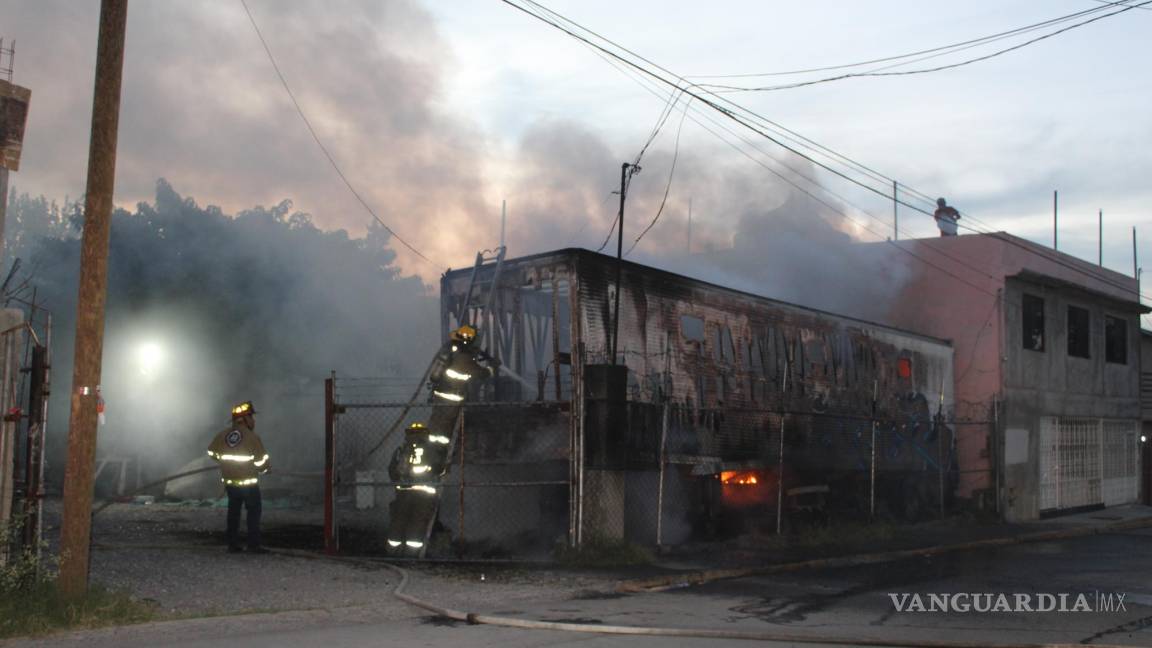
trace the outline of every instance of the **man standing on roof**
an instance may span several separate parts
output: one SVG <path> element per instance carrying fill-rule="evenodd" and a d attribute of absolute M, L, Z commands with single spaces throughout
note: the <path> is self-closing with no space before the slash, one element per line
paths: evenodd
<path fill-rule="evenodd" d="M 956 236 L 958 232 L 958 222 L 960 215 L 956 209 L 947 205 L 945 199 L 941 197 L 937 201 L 937 208 L 934 213 L 934 217 L 939 228 L 941 237 L 952 236 Z"/>
<path fill-rule="evenodd" d="M 225 484 L 228 497 L 227 530 L 228 551 L 233 553 L 242 551 L 238 530 L 242 505 L 247 510 L 247 548 L 250 553 L 268 553 L 260 541 L 260 522 L 262 510 L 262 503 L 258 476 L 270 471 L 269 457 L 259 436 L 255 433 L 254 408 L 251 401 L 246 401 L 232 408 L 232 426 L 219 432 L 208 449 L 208 454 L 220 464 L 222 480 Z"/>

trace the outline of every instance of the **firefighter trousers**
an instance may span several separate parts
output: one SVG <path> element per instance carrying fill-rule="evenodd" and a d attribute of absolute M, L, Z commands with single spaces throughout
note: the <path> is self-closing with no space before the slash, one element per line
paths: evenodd
<path fill-rule="evenodd" d="M 400 554 L 419 555 L 437 510 L 437 494 L 419 490 L 403 490 L 397 488 L 396 497 L 390 506 L 390 523 L 387 537 L 391 545 L 400 542 L 399 546 L 391 547 L 394 552 Z"/>
<path fill-rule="evenodd" d="M 261 494 L 258 484 L 247 486 L 240 486 L 226 485 L 228 498 L 227 527 L 227 539 L 230 547 L 240 547 L 239 524 L 242 507 L 246 508 L 247 512 L 246 520 L 247 524 L 247 544 L 249 548 L 256 548 L 261 546 L 260 525 L 262 510 L 262 501 Z"/>

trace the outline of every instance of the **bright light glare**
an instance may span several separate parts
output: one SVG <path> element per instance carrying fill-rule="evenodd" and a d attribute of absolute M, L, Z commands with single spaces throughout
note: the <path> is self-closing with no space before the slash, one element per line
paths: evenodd
<path fill-rule="evenodd" d="M 147 342 L 138 347 L 136 354 L 136 358 L 139 369 L 142 375 L 150 377 L 155 376 L 158 371 L 164 362 L 165 356 L 164 349 L 154 342 Z"/>

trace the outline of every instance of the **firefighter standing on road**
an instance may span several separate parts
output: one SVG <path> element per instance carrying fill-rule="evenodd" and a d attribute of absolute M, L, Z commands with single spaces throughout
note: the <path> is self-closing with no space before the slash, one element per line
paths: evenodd
<path fill-rule="evenodd" d="M 242 506 L 247 509 L 247 549 L 253 553 L 267 553 L 260 540 L 260 524 L 262 505 L 258 476 L 270 471 L 269 457 L 260 438 L 255 432 L 254 408 L 251 401 L 246 401 L 232 408 L 232 426 L 223 430 L 216 435 L 208 449 L 208 455 L 219 463 L 222 477 L 228 496 L 227 531 L 228 552 L 239 552 L 243 550 L 238 533 L 239 522 Z"/>
<path fill-rule="evenodd" d="M 425 540 L 436 515 L 439 482 L 447 467 L 449 437 L 433 433 L 422 423 L 414 423 L 406 429 L 404 441 L 396 451 L 389 466 L 390 480 L 399 484 L 395 486 L 395 498 L 390 507 L 390 520 L 387 538 L 390 553 L 397 555 L 421 556 Z"/>

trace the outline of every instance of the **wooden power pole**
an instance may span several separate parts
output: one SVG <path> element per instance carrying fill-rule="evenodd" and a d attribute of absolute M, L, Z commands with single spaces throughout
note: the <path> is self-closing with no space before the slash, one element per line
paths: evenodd
<path fill-rule="evenodd" d="M 100 383 L 107 280 L 107 262 L 113 194 L 127 7 L 127 0 L 102 0 L 100 16 L 82 245 L 66 474 L 64 483 L 59 586 L 61 595 L 72 600 L 86 593 L 88 581 L 93 475 L 97 425 L 97 391 Z"/>

